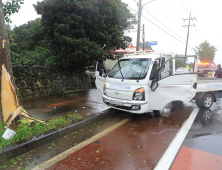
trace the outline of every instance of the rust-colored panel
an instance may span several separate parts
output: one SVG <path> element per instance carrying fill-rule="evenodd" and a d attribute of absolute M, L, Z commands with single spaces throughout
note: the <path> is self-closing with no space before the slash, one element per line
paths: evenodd
<path fill-rule="evenodd" d="M 179 153 L 171 170 L 222 170 L 222 156 L 220 156 L 209 153 L 195 149 L 190 148 L 183 146 L 182 147 Z"/>

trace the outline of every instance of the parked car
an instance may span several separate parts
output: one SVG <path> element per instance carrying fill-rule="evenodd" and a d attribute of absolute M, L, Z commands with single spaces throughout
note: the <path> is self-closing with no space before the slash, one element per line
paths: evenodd
<path fill-rule="evenodd" d="M 189 72 L 187 68 L 184 68 L 180 67 L 182 68 L 177 68 L 175 71 L 176 74 L 180 74 L 187 73 Z"/>

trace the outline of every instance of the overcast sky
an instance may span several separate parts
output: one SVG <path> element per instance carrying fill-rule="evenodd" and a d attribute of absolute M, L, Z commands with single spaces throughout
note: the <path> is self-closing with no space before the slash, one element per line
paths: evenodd
<path fill-rule="evenodd" d="M 184 28 L 183 26 L 188 25 L 188 20 L 184 21 L 183 19 L 189 19 L 189 14 L 191 11 L 191 17 L 197 19 L 191 21 L 190 25 L 196 25 L 190 27 L 189 44 L 188 50 L 187 54 L 190 55 L 194 54 L 193 48 L 202 42 L 206 40 L 212 45 L 218 48 L 216 53 L 215 62 L 222 64 L 222 45 L 221 41 L 222 37 L 222 12 L 221 8 L 222 4 L 222 0 L 156 0 L 146 4 L 148 2 L 152 0 L 142 0 L 142 4 L 145 4 L 142 13 L 142 21 L 141 23 L 145 25 L 145 41 L 158 41 L 158 45 L 152 46 L 154 50 L 159 50 L 171 54 L 185 54 L 185 47 L 187 35 L 187 27 Z M 13 14 L 11 17 L 12 22 L 11 26 L 18 26 L 36 18 L 41 16 L 36 14 L 32 5 L 37 3 L 37 0 L 25 0 L 24 4 L 21 7 L 19 13 Z M 137 14 L 138 8 L 137 3 L 140 0 L 122 0 L 122 2 L 127 3 L 133 14 Z M 134 45 L 136 45 L 136 30 L 137 26 L 135 26 L 135 30 L 126 34 L 133 38 L 132 43 Z M 3 0 L 3 3 L 7 1 Z M 142 31 L 141 34 L 142 37 Z"/>

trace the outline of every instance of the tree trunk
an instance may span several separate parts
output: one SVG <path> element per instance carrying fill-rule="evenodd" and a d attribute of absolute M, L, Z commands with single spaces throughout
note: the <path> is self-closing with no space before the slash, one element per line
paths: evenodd
<path fill-rule="evenodd" d="M 4 17 L 4 14 L 2 0 L 0 0 L 0 78 L 0 95 L 1 93 L 1 88 L 2 70 L 2 65 L 4 64 L 7 70 L 11 77 L 11 78 L 13 77 L 12 64 L 11 55 L 10 57 L 9 41 L 6 29 Z M 1 98 L 0 100 L 0 118 L 1 118 L 0 122 L 2 121 L 3 123 L 2 107 Z M 14 127 L 17 123 L 17 121 L 16 118 L 12 124 Z M 15 83 L 14 80 L 11 80 L 12 82 L 16 89 Z"/>

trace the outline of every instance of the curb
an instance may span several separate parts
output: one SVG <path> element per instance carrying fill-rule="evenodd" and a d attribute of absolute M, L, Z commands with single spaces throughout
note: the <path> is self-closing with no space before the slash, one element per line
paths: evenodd
<path fill-rule="evenodd" d="M 0 150 L 0 163 L 4 162 L 4 160 L 8 160 L 16 157 L 39 147 L 46 144 L 51 142 L 57 139 L 67 135 L 75 131 L 90 125 L 95 122 L 100 121 L 110 116 L 111 115 L 110 112 L 111 109 L 107 109 L 107 110 L 101 112 L 100 115 L 97 115 L 92 117 L 88 119 L 69 126 L 58 130 L 58 131 L 53 132 L 38 138 L 31 141 L 26 142 L 13 147 Z"/>

